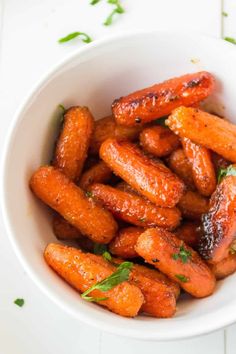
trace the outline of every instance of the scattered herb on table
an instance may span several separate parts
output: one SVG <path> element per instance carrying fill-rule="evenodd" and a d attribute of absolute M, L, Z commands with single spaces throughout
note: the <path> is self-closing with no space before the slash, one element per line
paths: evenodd
<path fill-rule="evenodd" d="M 106 26 L 110 26 L 112 24 L 114 16 L 117 14 L 123 14 L 125 11 L 123 7 L 121 5 L 119 0 L 108 0 L 107 2 L 110 4 L 115 5 L 115 7 L 108 17 L 106 19 L 103 24 Z"/>
<path fill-rule="evenodd" d="M 224 41 L 225 40 L 233 44 L 236 44 L 236 39 L 231 37 L 224 37 Z"/>
<path fill-rule="evenodd" d="M 228 17 L 228 13 L 224 11 L 222 11 L 222 16 L 227 17 Z"/>
<path fill-rule="evenodd" d="M 95 290 L 100 290 L 101 292 L 105 292 L 110 290 L 121 283 L 128 280 L 129 278 L 130 273 L 132 266 L 133 268 L 133 263 L 131 262 L 122 262 L 118 267 L 116 271 L 108 277 L 90 287 L 90 288 L 83 293 L 81 295 L 82 298 L 88 301 L 95 301 L 93 302 L 103 301 L 108 299 L 107 297 L 99 298 L 95 298 L 87 295 L 92 291 Z"/>
<path fill-rule="evenodd" d="M 236 167 L 235 167 L 232 165 L 231 165 L 226 168 L 221 168 L 218 170 L 218 174 L 217 179 L 218 183 L 220 183 L 224 177 L 232 175 L 232 176 L 236 176 Z"/>
<path fill-rule="evenodd" d="M 20 307 L 23 307 L 25 302 L 23 298 L 18 298 L 14 301 L 14 305 L 15 304 Z"/>
<path fill-rule="evenodd" d="M 60 43 L 64 43 L 69 41 L 77 37 L 80 37 L 81 39 L 84 43 L 88 43 L 92 42 L 92 40 L 90 36 L 83 32 L 73 32 L 64 37 L 59 39 L 58 42 Z"/>

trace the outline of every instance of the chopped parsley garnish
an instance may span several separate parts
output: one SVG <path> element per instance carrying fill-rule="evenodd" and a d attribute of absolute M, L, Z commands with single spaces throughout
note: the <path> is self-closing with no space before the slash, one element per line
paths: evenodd
<path fill-rule="evenodd" d="M 88 43 L 92 42 L 92 41 L 91 37 L 86 34 L 87 33 L 81 32 L 73 32 L 64 37 L 59 39 L 58 42 L 60 43 L 64 43 L 69 41 L 77 37 L 80 37 L 81 39 L 84 43 Z"/>
<path fill-rule="evenodd" d="M 105 253 L 104 251 L 102 255 L 103 257 L 106 261 L 111 262 L 112 261 L 112 257 L 110 253 L 107 251 L 105 251 Z"/>
<path fill-rule="evenodd" d="M 87 196 L 85 197 L 92 198 L 93 198 L 93 193 L 89 191 L 86 191 L 85 195 Z"/>
<path fill-rule="evenodd" d="M 189 278 L 181 274 L 176 274 L 175 277 L 182 282 L 185 283 L 189 281 Z"/>
<path fill-rule="evenodd" d="M 236 254 L 236 241 L 233 241 L 231 245 L 230 246 L 229 253 L 232 255 Z"/>
<path fill-rule="evenodd" d="M 93 0 L 89 3 L 92 5 L 94 5 L 101 1 L 102 0 Z"/>
<path fill-rule="evenodd" d="M 18 298 L 14 301 L 14 305 L 15 304 L 20 307 L 23 307 L 25 302 L 23 298 Z"/>
<path fill-rule="evenodd" d="M 129 278 L 130 273 L 132 266 L 133 268 L 133 263 L 131 262 L 123 262 L 118 266 L 116 271 L 108 277 L 90 287 L 90 288 L 83 293 L 81 295 L 82 298 L 88 301 L 95 301 L 93 302 L 103 301 L 109 299 L 106 297 L 100 298 L 96 298 L 88 296 L 88 294 L 94 290 L 100 290 L 101 292 L 105 292 L 110 290 L 121 283 L 128 280 Z"/>
<path fill-rule="evenodd" d="M 224 37 L 224 41 L 225 40 L 233 44 L 236 44 L 236 39 L 231 37 Z"/>
<path fill-rule="evenodd" d="M 236 167 L 235 167 L 232 165 L 231 165 L 226 168 L 221 168 L 218 170 L 218 174 L 217 179 L 218 183 L 220 183 L 224 177 L 232 175 L 232 176 L 236 176 Z"/>
<path fill-rule="evenodd" d="M 184 245 L 183 244 L 180 246 L 179 253 L 172 254 L 172 258 L 175 260 L 176 260 L 180 259 L 184 264 L 187 263 L 188 260 L 191 256 L 191 252 L 184 248 Z"/>
<path fill-rule="evenodd" d="M 146 222 L 146 218 L 140 218 L 139 221 L 143 223 Z"/>
<path fill-rule="evenodd" d="M 64 106 L 65 105 L 59 104 L 58 107 L 62 110 L 63 114 L 64 114 L 66 110 Z"/>
<path fill-rule="evenodd" d="M 107 245 L 105 244 L 95 243 L 94 246 L 94 251 L 93 249 L 94 254 L 99 255 L 103 255 L 106 251 L 107 253 Z"/>

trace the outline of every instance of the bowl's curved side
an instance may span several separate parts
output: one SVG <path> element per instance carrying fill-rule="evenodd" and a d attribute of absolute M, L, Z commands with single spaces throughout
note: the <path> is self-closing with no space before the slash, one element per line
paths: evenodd
<path fill-rule="evenodd" d="M 16 114 L 6 141 L 1 166 L 1 175 L 2 211 L 7 231 L 14 249 L 25 269 L 41 290 L 67 312 L 81 320 L 102 330 L 129 337 L 152 340 L 168 340 L 185 338 L 210 332 L 234 322 L 236 318 L 236 298 L 235 275 L 219 283 L 216 293 L 210 298 L 192 301 L 187 299 L 179 304 L 179 310 L 175 319 L 159 320 L 142 316 L 135 319 L 125 319 L 108 312 L 99 307 L 81 300 L 77 293 L 54 274 L 45 264 L 42 254 L 46 244 L 54 239 L 51 229 L 50 217 L 47 209 L 33 197 L 28 187 L 28 181 L 34 169 L 48 161 L 51 153 L 56 127 L 60 112 L 57 107 L 61 102 L 66 106 L 80 103 L 89 106 L 94 114 L 98 117 L 108 114 L 110 105 L 114 98 L 170 77 L 193 71 L 208 70 L 215 74 L 221 84 L 217 86 L 217 91 L 213 99 L 217 104 L 217 108 L 226 106 L 225 112 L 230 119 L 236 116 L 234 89 L 236 74 L 234 67 L 236 52 L 229 43 L 204 37 L 168 32 L 147 31 L 124 34 L 101 40 L 81 49 L 61 62 L 36 85 Z M 198 59 L 197 64 L 192 64 L 192 59 Z"/>

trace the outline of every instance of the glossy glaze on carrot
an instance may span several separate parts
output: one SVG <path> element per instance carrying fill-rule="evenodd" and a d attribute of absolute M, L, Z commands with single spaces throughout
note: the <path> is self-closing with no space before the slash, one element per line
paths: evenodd
<path fill-rule="evenodd" d="M 209 266 L 214 274 L 217 280 L 223 279 L 224 278 L 232 274 L 236 271 L 236 254 L 230 254 L 225 258 L 223 259 L 219 262 L 215 264 L 209 264 Z"/>
<path fill-rule="evenodd" d="M 56 213 L 53 217 L 52 223 L 53 227 L 53 231 L 56 237 L 60 240 L 73 240 L 82 237 L 82 235 L 80 231 L 76 228 L 70 224 L 69 224 L 67 220 L 64 219 L 61 215 L 57 214 Z"/>
<path fill-rule="evenodd" d="M 38 169 L 31 178 L 30 182 L 30 186 L 35 195 L 45 203 L 60 214 L 72 225 L 80 230 L 82 234 L 86 235 L 94 241 L 101 243 L 109 243 L 116 233 L 117 229 L 117 225 L 112 215 L 108 211 L 97 205 L 93 199 L 86 196 L 85 192 L 77 186 L 58 170 L 51 166 L 45 166 Z"/>
<path fill-rule="evenodd" d="M 135 92 L 115 100 L 112 105 L 112 111 L 117 123 L 126 126 L 132 126 L 146 123 L 169 114 L 170 114 L 173 109 L 182 105 L 190 106 L 204 99 L 211 94 L 215 86 L 215 79 L 209 72 L 201 72 L 193 73 L 174 78 L 141 90 Z"/>
<path fill-rule="evenodd" d="M 111 275 L 116 269 L 114 266 L 110 265 L 105 266 L 99 262 L 99 256 L 91 255 L 75 248 L 51 243 L 46 248 L 44 254 L 45 259 L 48 265 L 72 286 L 80 292 L 84 292 L 93 285 Z M 110 290 L 105 292 L 98 290 L 94 290 L 89 294 L 96 298 L 109 298 L 98 302 L 101 305 L 106 307 L 110 310 L 122 316 L 133 317 L 137 315 L 144 301 L 143 295 L 138 287 L 130 284 L 126 281 L 121 283 Z"/>
<path fill-rule="evenodd" d="M 181 179 L 182 179 L 185 184 L 190 190 L 194 190 L 196 189 L 193 178 L 192 167 L 182 148 L 176 149 L 178 150 L 173 151 L 171 155 L 167 157 L 167 163 L 170 169 Z"/>
<path fill-rule="evenodd" d="M 140 135 L 140 143 L 144 151 L 145 151 L 157 157 L 163 157 L 169 155 L 172 151 L 176 150 L 180 143 L 178 136 L 174 134 L 171 130 L 165 127 L 156 125 L 158 126 L 155 126 L 144 128 Z"/>
<path fill-rule="evenodd" d="M 148 229 L 139 237 L 135 248 L 137 253 L 148 262 L 165 274 L 174 281 L 178 282 L 181 287 L 187 292 L 194 296 L 199 298 L 208 296 L 212 294 L 215 288 L 215 277 L 207 265 L 196 252 L 173 234 L 163 229 L 158 228 Z M 174 256 L 180 254 L 181 247 L 184 247 L 184 250 L 188 252 L 189 255 L 186 262 L 183 261 L 181 257 L 177 258 Z"/>
<path fill-rule="evenodd" d="M 227 121 L 216 116 L 203 111 L 199 109 L 183 107 L 179 107 L 173 111 L 165 122 L 166 125 L 176 134 L 183 138 L 188 138 L 194 142 L 214 151 L 229 161 L 236 162 L 236 126 Z"/>
<path fill-rule="evenodd" d="M 201 233 L 200 227 L 200 223 L 198 222 L 188 221 L 184 221 L 174 232 L 177 237 L 181 240 L 183 240 L 186 244 L 195 249 L 197 247 Z"/>
<path fill-rule="evenodd" d="M 132 227 L 127 227 L 119 230 L 116 236 L 111 242 L 109 245 L 109 251 L 114 255 L 118 257 L 120 257 L 124 259 L 128 259 L 138 257 L 138 255 L 136 251 L 135 250 L 135 245 L 139 236 L 144 232 L 144 229 L 140 227 L 134 227 L 130 226 Z"/>
<path fill-rule="evenodd" d="M 171 208 L 162 208 L 155 205 L 146 199 L 141 196 L 122 191 L 107 185 L 99 184 L 93 184 L 89 189 L 95 199 L 102 203 L 108 210 L 110 210 L 115 217 L 137 226 L 143 227 L 160 226 L 168 229 L 172 229 L 179 225 L 181 219 L 181 215 L 179 210 L 175 207 Z"/>
<path fill-rule="evenodd" d="M 115 138 L 119 140 L 126 140 L 133 141 L 137 139 L 142 128 L 142 126 L 130 127 L 121 126 L 116 123 L 114 118 L 113 116 L 110 116 L 100 119 L 95 122 L 95 128 L 93 136 L 91 142 L 90 146 L 89 153 L 93 155 L 98 155 L 101 144 L 107 139 L 110 138 Z"/>
<path fill-rule="evenodd" d="M 183 194 L 184 188 L 184 183 L 164 165 L 145 156 L 143 152 L 132 143 L 124 142 L 120 142 L 114 139 L 107 139 L 102 145 L 100 149 L 100 156 L 113 171 L 117 175 L 119 176 L 141 194 L 148 198 L 152 202 L 157 205 L 163 207 L 174 207 Z"/>
<path fill-rule="evenodd" d="M 53 163 L 54 166 L 59 169 L 69 178 L 74 181 L 78 181 L 85 161 L 93 132 L 94 128 L 94 119 L 87 107 L 72 107 L 66 111 L 61 132 L 56 144 L 56 146 Z"/>
<path fill-rule="evenodd" d="M 187 190 L 180 200 L 178 204 L 178 208 L 179 208 L 183 216 L 189 219 L 194 220 L 200 220 L 202 214 L 207 213 L 209 209 L 209 200 L 198 193 L 198 192 Z"/>
<path fill-rule="evenodd" d="M 182 143 L 184 151 L 191 165 L 193 178 L 197 189 L 201 195 L 206 196 L 210 196 L 214 191 L 216 187 L 216 178 L 214 166 L 212 161 L 211 154 L 209 150 L 203 146 L 196 144 L 187 138 L 183 138 Z"/>
<path fill-rule="evenodd" d="M 227 257 L 229 248 L 235 237 L 236 231 L 236 176 L 228 176 L 223 178 L 222 182 L 218 185 L 216 190 L 211 197 L 208 213 L 204 214 L 202 218 L 202 225 L 203 233 L 200 239 L 198 248 L 200 253 L 203 258 L 213 263 L 217 263 Z"/>
<path fill-rule="evenodd" d="M 103 161 L 99 161 L 98 163 L 94 165 L 83 173 L 80 179 L 79 184 L 80 187 L 85 190 L 92 184 L 95 183 L 105 183 L 109 181 L 112 175 L 112 171 L 111 170 Z"/>

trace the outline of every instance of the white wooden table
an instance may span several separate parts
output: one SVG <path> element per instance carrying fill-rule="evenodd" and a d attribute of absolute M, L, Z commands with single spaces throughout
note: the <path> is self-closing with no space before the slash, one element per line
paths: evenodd
<path fill-rule="evenodd" d="M 122 0 L 123 4 L 126 9 L 126 13 L 118 18 L 116 22 L 110 27 L 101 26 L 103 21 L 110 9 L 105 0 L 92 8 L 88 0 L 0 0 L 0 118 L 1 122 L 0 137 L 0 151 L 9 125 L 15 110 L 31 87 L 41 76 L 45 71 L 79 46 L 87 45 L 77 40 L 65 45 L 59 45 L 56 40 L 66 34 L 73 31 L 83 31 L 88 33 L 95 39 L 129 29 L 153 28 L 162 29 L 169 28 L 191 30 L 218 37 L 222 36 L 222 27 L 226 36 L 236 36 L 236 4 L 234 0 Z M 100 354 L 132 353 L 189 354 L 205 353 L 210 354 L 236 354 L 236 348 L 236 325 L 209 335 L 185 341 L 173 342 L 143 342 L 114 336 L 89 327 L 72 318 L 61 310 L 42 294 L 23 270 L 12 250 L 0 214 L 0 354 L 83 354 L 87 353 Z M 25 306 L 20 308 L 13 304 L 14 299 L 22 296 L 25 300 Z M 224 26 L 222 26 L 222 9 L 228 13 L 228 17 L 223 18 Z M 16 175 L 17 184 L 17 171 L 13 171 Z"/>

